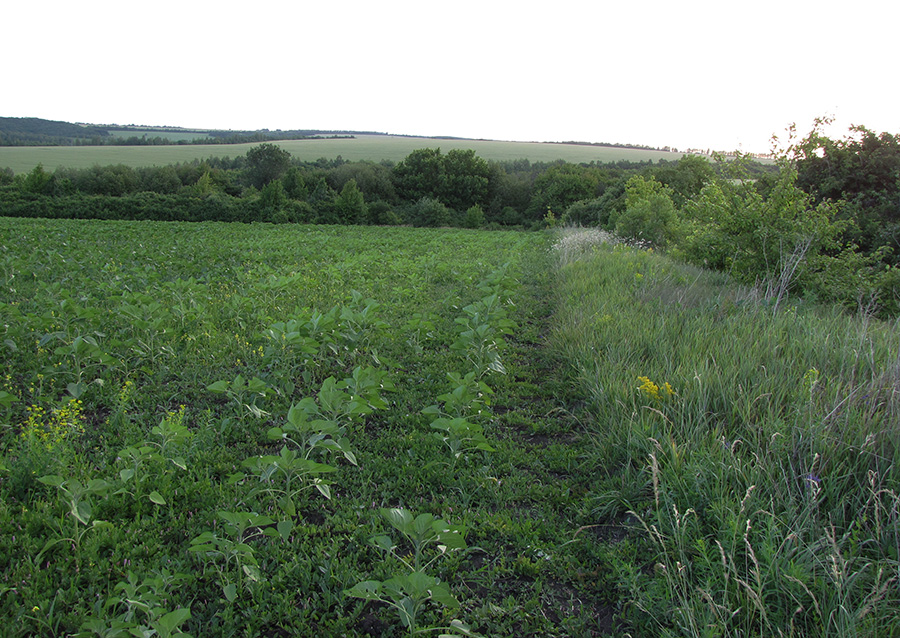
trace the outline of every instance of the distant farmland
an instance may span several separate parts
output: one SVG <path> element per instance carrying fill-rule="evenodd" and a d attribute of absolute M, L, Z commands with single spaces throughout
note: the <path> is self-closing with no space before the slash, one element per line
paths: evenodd
<path fill-rule="evenodd" d="M 454 149 L 474 149 L 478 155 L 490 160 L 527 159 L 533 161 L 546 161 L 563 160 L 575 163 L 596 161 L 602 163 L 618 161 L 676 160 L 683 154 L 662 151 L 567 144 L 446 139 L 369 135 L 361 135 L 353 138 L 292 140 L 273 142 L 287 150 L 296 158 L 307 161 L 340 156 L 347 160 L 400 161 L 415 149 L 440 147 L 445 152 Z M 52 171 L 59 167 L 86 168 L 95 165 L 125 164 L 131 167 L 173 164 L 212 157 L 233 157 L 242 155 L 258 143 L 230 145 L 112 146 L 0 147 L 0 168 L 8 167 L 17 173 L 29 171 L 39 163 L 46 169 Z"/>
<path fill-rule="evenodd" d="M 204 139 L 209 139 L 210 135 L 206 133 L 191 131 L 177 131 L 159 130 L 151 129 L 143 131 L 139 129 L 110 129 L 109 133 L 115 137 L 124 139 L 135 137 L 153 139 L 157 137 L 167 139 L 171 142 L 188 141 Z"/>

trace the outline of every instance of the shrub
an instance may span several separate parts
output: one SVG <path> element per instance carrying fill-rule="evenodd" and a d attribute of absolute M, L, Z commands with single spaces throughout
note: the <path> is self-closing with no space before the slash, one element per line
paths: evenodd
<path fill-rule="evenodd" d="M 664 247 L 675 237 L 678 219 L 669 189 L 654 179 L 647 180 L 640 176 L 635 176 L 629 180 L 626 186 L 626 209 L 616 222 L 616 232 L 626 240 L 648 242 L 653 245 Z"/>
<path fill-rule="evenodd" d="M 469 228 L 479 228 L 484 225 L 485 217 L 483 209 L 478 205 L 474 205 L 467 210 L 464 222 L 464 227 Z"/>

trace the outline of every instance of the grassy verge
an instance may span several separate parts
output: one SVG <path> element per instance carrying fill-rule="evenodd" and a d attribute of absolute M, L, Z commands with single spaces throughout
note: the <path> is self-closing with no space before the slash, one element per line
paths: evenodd
<path fill-rule="evenodd" d="M 896 611 L 900 596 L 900 491 L 898 465 L 900 346 L 897 326 L 799 305 L 776 313 L 751 291 L 736 289 L 722 277 L 679 265 L 650 252 L 598 243 L 583 235 L 560 240 L 559 311 L 554 321 L 553 343 L 575 366 L 590 418 L 583 420 L 593 432 L 592 471 L 603 478 L 603 485 L 593 497 L 592 510 L 605 524 L 630 529 L 615 564 L 626 624 L 639 634 L 707 636 L 726 635 L 880 636 L 900 633 Z"/>

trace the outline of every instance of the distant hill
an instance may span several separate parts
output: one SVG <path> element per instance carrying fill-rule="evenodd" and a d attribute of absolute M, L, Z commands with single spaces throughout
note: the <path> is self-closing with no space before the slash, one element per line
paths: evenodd
<path fill-rule="evenodd" d="M 93 139 L 97 139 L 97 143 L 102 143 L 102 138 L 110 136 L 108 131 L 96 126 L 72 124 L 67 122 L 47 120 L 38 118 L 22 118 L 0 117 L 0 146 L 64 145 L 85 144 L 90 144 Z"/>
<path fill-rule="evenodd" d="M 145 146 L 199 144 L 237 144 L 253 142 L 306 139 L 326 137 L 352 137 L 356 135 L 380 135 L 373 132 L 305 130 L 271 131 L 266 129 L 251 131 L 184 129 L 185 128 L 129 125 L 86 125 L 34 118 L 20 118 L 0 117 L 0 146 L 102 146 L 106 145 L 127 146 Z"/>
<path fill-rule="evenodd" d="M 353 138 L 360 137 L 423 138 L 419 136 L 402 135 L 368 131 L 298 129 L 290 130 L 253 130 L 190 129 L 168 126 L 78 124 L 34 118 L 20 118 L 0 117 L 0 146 L 143 146 L 201 145 L 218 144 L 240 144 L 296 140 Z M 596 146 L 617 149 L 629 149 L 651 151 L 678 152 L 670 147 L 657 148 L 640 145 L 615 143 L 593 143 L 573 141 L 566 141 L 557 143 L 574 146 Z M 495 140 L 472 140 L 451 136 L 431 136 L 423 139 L 456 142 L 473 141 L 490 142 Z"/>

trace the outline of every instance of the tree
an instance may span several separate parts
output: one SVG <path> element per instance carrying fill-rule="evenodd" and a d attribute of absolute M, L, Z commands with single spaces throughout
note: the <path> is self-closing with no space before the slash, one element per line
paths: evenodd
<path fill-rule="evenodd" d="M 715 177 L 715 173 L 707 158 L 695 155 L 685 155 L 675 163 L 662 161 L 660 165 L 650 171 L 651 175 L 657 180 L 670 188 L 673 202 L 677 208 L 683 207 L 685 202 L 698 195 L 705 184 L 709 183 Z"/>
<path fill-rule="evenodd" d="M 44 170 L 43 165 L 40 163 L 26 175 L 22 181 L 22 190 L 30 193 L 43 194 L 51 180 L 52 174 Z"/>
<path fill-rule="evenodd" d="M 482 206 L 488 203 L 489 183 L 492 172 L 490 167 L 486 160 L 477 156 L 474 150 L 453 149 L 443 159 L 439 181 L 439 188 L 436 196 L 449 207 L 458 211 L 464 211 L 473 206 Z"/>
<path fill-rule="evenodd" d="M 281 177 L 290 167 L 291 159 L 290 153 L 273 144 L 265 143 L 250 149 L 247 153 L 248 173 L 250 183 L 255 187 L 260 189 L 270 182 Z"/>
<path fill-rule="evenodd" d="M 564 163 L 550 168 L 535 180 L 531 201 L 526 212 L 528 219 L 532 221 L 541 219 L 549 210 L 560 217 L 570 205 L 580 200 L 592 199 L 598 196 L 601 184 L 597 170 L 589 167 Z"/>
<path fill-rule="evenodd" d="M 882 251 L 888 263 L 900 264 L 900 137 L 886 133 L 878 134 L 862 126 L 851 127 L 849 136 L 842 140 L 833 140 L 819 133 L 818 125 L 828 122 L 821 119 L 812 132 L 790 148 L 796 166 L 798 186 L 813 196 L 817 203 L 829 200 L 843 202 L 843 217 L 855 223 L 847 239 L 859 245 L 864 252 L 872 254 L 887 246 L 888 252 Z"/>
<path fill-rule="evenodd" d="M 404 199 L 408 201 L 417 201 L 424 197 L 435 198 L 439 189 L 442 159 L 440 149 L 423 148 L 414 150 L 403 160 L 394 167 L 393 172 L 397 192 Z"/>
<path fill-rule="evenodd" d="M 363 224 L 367 219 L 368 209 L 363 195 L 354 179 L 350 179 L 343 187 L 335 202 L 338 215 L 338 221 L 342 224 Z"/>
<path fill-rule="evenodd" d="M 328 182 L 331 187 L 339 191 L 351 180 L 355 180 L 356 184 L 367 200 L 382 200 L 388 202 L 397 202 L 397 195 L 392 178 L 391 169 L 384 165 L 371 162 L 348 162 L 331 170 L 328 175 Z"/>
<path fill-rule="evenodd" d="M 402 198 L 411 201 L 418 201 L 424 198 L 434 199 L 457 211 L 464 211 L 475 205 L 484 206 L 488 204 L 491 177 L 494 173 L 486 160 L 477 156 L 474 150 L 453 149 L 444 156 L 439 149 L 416 149 L 394 168 L 394 177 L 397 191 Z"/>
<path fill-rule="evenodd" d="M 482 207 L 478 205 L 474 205 L 467 210 L 464 222 L 464 227 L 469 228 L 479 228 L 484 225 L 485 217 Z"/>
<path fill-rule="evenodd" d="M 665 247 L 675 237 L 678 219 L 672 199 L 672 190 L 666 186 L 652 178 L 648 180 L 641 176 L 634 176 L 626 183 L 625 199 L 626 207 L 615 223 L 616 232 L 625 239 L 647 242 L 655 246 Z"/>

